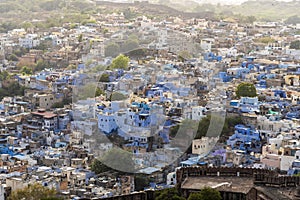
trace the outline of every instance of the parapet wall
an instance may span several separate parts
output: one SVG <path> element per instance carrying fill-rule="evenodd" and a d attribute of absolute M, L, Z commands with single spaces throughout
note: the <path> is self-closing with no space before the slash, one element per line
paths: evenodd
<path fill-rule="evenodd" d="M 176 175 L 177 182 L 177 186 L 180 187 L 183 181 L 188 177 L 200 177 L 209 176 L 232 177 L 248 177 L 253 179 L 254 184 L 259 185 L 272 186 L 276 187 L 297 186 L 300 184 L 300 177 L 290 176 L 280 176 L 277 171 L 262 169 L 249 168 L 227 167 L 184 167 L 177 170 Z"/>

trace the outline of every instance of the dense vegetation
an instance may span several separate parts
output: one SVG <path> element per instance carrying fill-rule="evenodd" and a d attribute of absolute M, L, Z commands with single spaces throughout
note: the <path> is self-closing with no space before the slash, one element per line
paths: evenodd
<path fill-rule="evenodd" d="M 239 84 L 236 91 L 236 95 L 238 98 L 243 97 L 255 97 L 257 96 L 257 92 L 255 87 L 254 84 L 250 83 L 245 83 L 247 82 Z"/>
<path fill-rule="evenodd" d="M 289 17 L 293 17 L 286 22 L 290 22 L 295 23 L 295 18 L 297 22 L 300 15 L 296 15 L 300 6 L 300 1 L 290 1 L 290 2 L 270 0 L 262 0 L 258 1 L 250 0 L 245 2 L 240 5 L 228 5 L 224 6 L 220 4 L 210 3 L 198 4 L 191 0 L 184 1 L 176 0 L 171 1 L 169 0 L 152 0 L 152 2 L 157 2 L 174 8 L 179 10 L 193 12 L 210 12 L 215 14 L 213 15 L 223 18 L 229 17 L 238 18 L 242 21 L 246 21 L 251 22 L 254 16 L 260 20 L 272 21 L 275 20 L 280 20 L 283 18 L 288 19 Z M 253 16 L 249 19 L 248 16 Z M 205 2 L 210 2 L 209 0 Z"/>
<path fill-rule="evenodd" d="M 221 200 L 222 198 L 220 192 L 217 190 L 209 187 L 205 187 L 205 188 L 200 191 L 200 192 L 193 193 L 192 192 L 188 198 L 188 200 Z"/>
<path fill-rule="evenodd" d="M 12 75 L 10 74 L 6 71 L 2 71 L 1 73 L 0 71 L 0 79 L 1 83 L 0 94 L 0 100 L 4 99 L 2 98 L 8 96 L 10 97 L 17 96 L 22 96 L 24 95 L 25 87 L 20 85 L 18 82 L 13 79 L 12 80 Z"/>
<path fill-rule="evenodd" d="M 26 187 L 25 188 L 13 191 L 12 192 L 10 196 L 7 198 L 10 200 L 19 200 L 23 199 L 30 200 L 38 200 L 36 199 L 43 200 L 62 200 L 62 198 L 58 198 L 55 189 L 50 189 L 47 187 L 45 187 L 37 183 L 33 183 L 35 184 L 30 184 Z"/>
<path fill-rule="evenodd" d="M 196 131 L 195 139 L 199 139 L 202 137 L 207 136 L 208 130 L 211 123 L 212 116 L 208 115 L 200 120 L 200 122 L 196 121 L 188 120 L 183 121 L 182 123 L 175 126 L 171 128 L 170 133 L 170 137 L 174 137 L 179 133 L 182 131 L 192 130 Z M 214 131 L 215 135 L 208 135 L 211 137 L 224 136 L 222 135 L 226 136 L 231 135 L 229 134 L 233 132 L 235 125 L 243 123 L 241 117 L 232 117 L 226 116 L 223 123 L 222 121 L 223 121 L 221 116 L 214 115 L 214 120 L 216 120 L 222 127 L 220 135 L 218 134 L 220 133 L 215 132 Z M 214 127 L 210 127 L 213 128 L 214 130 Z"/>

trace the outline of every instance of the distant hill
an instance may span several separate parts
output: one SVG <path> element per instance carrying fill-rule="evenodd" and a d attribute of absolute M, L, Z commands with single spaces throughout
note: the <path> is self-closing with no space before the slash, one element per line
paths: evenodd
<path fill-rule="evenodd" d="M 211 2 L 211 0 L 150 0 L 146 2 L 138 0 L 122 1 L 128 3 L 123 3 L 92 0 L 0 0 L 0 32 L 4 32 L 10 29 L 22 26 L 33 26 L 29 23 L 35 20 L 34 26 L 41 28 L 46 28 L 59 25 L 66 22 L 75 23 L 83 23 L 92 20 L 90 16 L 97 13 L 108 13 L 117 11 L 129 13 L 131 16 L 142 15 L 157 17 L 173 16 L 190 17 L 217 19 L 231 17 L 237 19 L 248 19 L 242 16 L 255 16 L 256 19 L 268 21 L 286 19 L 293 16 L 293 20 L 300 21 L 300 15 L 297 10 L 300 8 L 300 1 L 294 1 L 286 2 L 270 0 L 264 0 L 248 1 L 238 5 L 228 5 L 224 6 L 220 4 L 210 4 L 204 2 Z"/>
<path fill-rule="evenodd" d="M 213 12 L 217 15 L 235 15 L 254 16 L 258 19 L 267 20 L 275 20 L 286 19 L 291 16 L 300 15 L 299 11 L 300 5 L 300 1 L 288 1 L 262 0 L 255 0 L 257 1 L 252 0 L 248 1 L 242 0 L 237 0 L 242 4 L 236 5 L 229 5 L 223 6 L 222 4 L 218 4 L 215 2 L 222 2 L 220 1 L 214 1 L 214 3 L 210 0 L 189 0 L 185 1 L 177 0 L 151 0 L 149 1 L 169 6 L 176 9 L 187 12 L 198 12 L 209 11 Z M 235 0 L 231 0 L 231 2 L 238 2 Z"/>

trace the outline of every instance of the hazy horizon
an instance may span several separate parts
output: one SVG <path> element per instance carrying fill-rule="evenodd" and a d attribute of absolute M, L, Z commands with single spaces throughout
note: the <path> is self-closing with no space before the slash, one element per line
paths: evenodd
<path fill-rule="evenodd" d="M 190 0 L 201 4 L 205 3 L 212 4 L 219 4 L 230 5 L 230 4 L 234 5 L 238 5 L 248 1 L 262 1 L 260 0 Z M 133 0 L 105 0 L 103 1 L 120 2 L 132 2 L 136 0 Z M 138 1 L 144 1 L 157 2 L 160 0 L 137 0 Z M 294 0 L 273 0 L 276 1 L 278 1 L 289 2 Z M 177 3 L 179 1 L 177 0 L 170 0 L 171 4 L 173 2 Z M 300 0 L 295 0 L 298 1 Z"/>

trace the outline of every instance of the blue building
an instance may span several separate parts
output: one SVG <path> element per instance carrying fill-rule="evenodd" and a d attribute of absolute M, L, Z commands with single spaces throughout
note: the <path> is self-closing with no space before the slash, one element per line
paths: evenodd
<path fill-rule="evenodd" d="M 252 152 L 252 151 L 256 152 L 260 152 L 261 150 L 261 142 L 260 133 L 256 130 L 250 128 L 240 124 L 235 126 L 235 131 L 233 135 L 229 137 L 229 138 L 227 141 L 227 145 L 231 147 L 232 149 L 241 150 L 248 152 Z"/>
<path fill-rule="evenodd" d="M 106 134 L 108 134 L 112 132 L 117 130 L 118 127 L 115 121 L 115 118 L 113 114 L 107 111 L 103 111 L 105 112 L 99 113 L 97 114 L 98 120 L 98 128 Z"/>
<path fill-rule="evenodd" d="M 222 56 L 218 56 L 211 52 L 207 53 L 205 53 L 204 56 L 204 60 L 209 61 L 207 62 L 218 61 L 218 62 L 222 61 Z"/>

